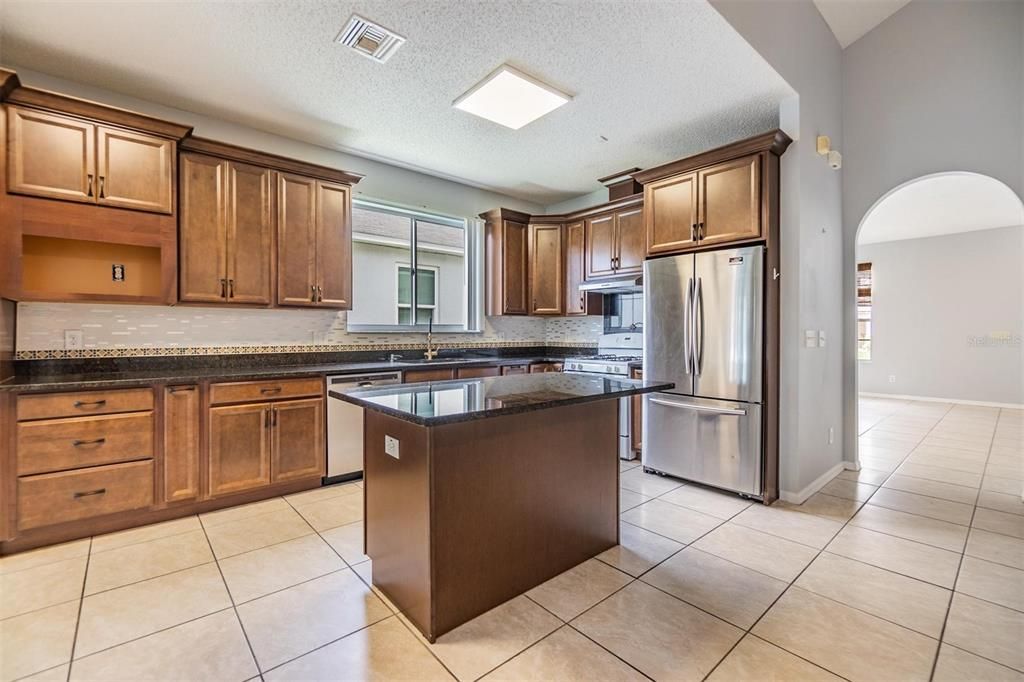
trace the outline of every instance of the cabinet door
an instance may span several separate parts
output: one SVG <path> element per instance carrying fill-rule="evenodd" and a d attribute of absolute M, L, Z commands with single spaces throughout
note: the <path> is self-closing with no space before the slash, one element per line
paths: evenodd
<path fill-rule="evenodd" d="M 77 119 L 15 107 L 8 107 L 8 188 L 10 192 L 91 203 L 95 202 L 95 126 Z"/>
<path fill-rule="evenodd" d="M 503 237 L 502 272 L 504 296 L 503 314 L 528 314 L 528 229 L 526 224 L 505 219 L 503 223 Z"/>
<path fill-rule="evenodd" d="M 700 214 L 699 227 L 701 245 L 707 245 L 761 237 L 760 188 L 760 155 L 753 155 L 725 163 L 698 172 L 698 179 L 700 198 Z"/>
<path fill-rule="evenodd" d="M 642 208 L 635 208 L 615 213 L 617 250 L 616 254 L 615 269 L 618 274 L 641 273 L 645 252 L 645 244 Z"/>
<path fill-rule="evenodd" d="M 585 252 L 584 225 L 582 221 L 565 225 L 564 233 L 565 245 L 565 278 L 566 284 L 565 315 L 583 315 L 587 313 L 586 294 L 579 291 L 579 286 L 584 282 Z"/>
<path fill-rule="evenodd" d="M 276 483 L 299 479 L 322 476 L 325 469 L 323 398 L 276 403 L 271 406 L 271 416 L 273 440 L 272 447 L 272 481 Z"/>
<path fill-rule="evenodd" d="M 124 130 L 97 126 L 97 199 L 99 204 L 167 214 L 172 213 L 175 143 L 171 140 Z"/>
<path fill-rule="evenodd" d="M 424 369 L 422 370 L 407 370 L 403 372 L 403 383 L 414 383 L 450 380 L 455 378 L 455 369 Z"/>
<path fill-rule="evenodd" d="M 271 171 L 265 168 L 231 162 L 227 167 L 226 223 L 227 227 L 227 297 L 229 301 L 239 303 L 269 305 L 272 299 L 271 282 L 272 230 L 271 201 Z"/>
<path fill-rule="evenodd" d="M 213 497 L 239 492 L 267 485 L 271 482 L 270 406 L 266 404 L 248 404 L 244 405 L 211 408 L 209 412 L 208 457 L 209 495 Z"/>
<path fill-rule="evenodd" d="M 534 363 L 530 365 L 528 371 L 530 374 L 539 373 L 558 373 L 562 371 L 563 367 L 563 363 L 557 363 L 547 362 L 545 363 Z"/>
<path fill-rule="evenodd" d="M 277 185 L 277 215 L 278 231 L 277 240 L 278 268 L 277 277 L 278 281 L 277 302 L 282 305 L 314 306 L 316 269 L 316 180 L 304 177 L 279 173 Z"/>
<path fill-rule="evenodd" d="M 225 172 L 228 162 L 212 157 L 194 154 L 182 154 L 179 185 L 180 197 L 179 236 L 179 300 L 190 302 L 222 302 L 226 296 L 226 271 Z"/>
<path fill-rule="evenodd" d="M 494 366 L 492 367 L 478 367 L 458 368 L 456 371 L 456 378 L 461 379 L 501 376 L 501 368 Z"/>
<path fill-rule="evenodd" d="M 347 186 L 317 182 L 316 233 L 316 283 L 319 287 L 318 305 L 349 310 L 352 306 L 352 257 L 350 191 Z"/>
<path fill-rule="evenodd" d="M 562 246 L 562 226 L 558 224 L 530 224 L 529 229 L 529 264 L 528 271 L 529 275 L 531 304 L 530 315 L 561 315 L 564 309 L 565 285 Z"/>
<path fill-rule="evenodd" d="M 162 482 L 165 501 L 170 503 L 198 499 L 200 494 L 199 472 L 200 468 L 200 400 L 198 386 L 193 385 L 167 387 L 164 391 L 163 420 L 163 471 Z"/>
<path fill-rule="evenodd" d="M 645 186 L 645 217 L 646 251 L 650 255 L 682 252 L 695 246 L 696 227 L 698 222 L 697 179 L 695 172 L 658 181 Z"/>
<path fill-rule="evenodd" d="M 586 256 L 585 267 L 585 275 L 588 280 L 592 278 L 606 276 L 614 274 L 616 250 L 615 243 L 615 220 L 614 215 L 610 214 L 586 220 L 585 227 Z"/>

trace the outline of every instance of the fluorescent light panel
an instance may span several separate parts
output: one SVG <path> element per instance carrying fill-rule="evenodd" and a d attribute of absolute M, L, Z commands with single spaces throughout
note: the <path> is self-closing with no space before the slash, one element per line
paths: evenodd
<path fill-rule="evenodd" d="M 571 98 L 567 95 L 507 65 L 503 65 L 452 103 L 454 107 L 515 130 L 567 103 Z"/>

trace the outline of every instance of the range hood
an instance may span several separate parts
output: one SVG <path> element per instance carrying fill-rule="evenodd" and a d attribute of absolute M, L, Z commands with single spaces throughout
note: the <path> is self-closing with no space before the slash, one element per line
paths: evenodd
<path fill-rule="evenodd" d="M 582 283 L 578 289 L 582 292 L 605 294 L 638 293 L 643 291 L 643 280 L 642 276 L 634 276 L 632 277 L 620 278 L 590 282 Z"/>

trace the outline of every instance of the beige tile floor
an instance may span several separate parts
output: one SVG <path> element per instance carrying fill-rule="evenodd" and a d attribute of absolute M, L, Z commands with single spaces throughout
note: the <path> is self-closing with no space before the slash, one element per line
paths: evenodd
<path fill-rule="evenodd" d="M 864 398 L 861 404 L 862 471 L 842 473 L 801 506 L 781 504 L 768 508 L 706 489 L 644 474 L 634 463 L 622 463 L 622 544 L 489 612 L 428 645 L 371 585 L 372 565 L 362 551 L 361 484 L 347 484 L 39 550 L 0 560 L 0 679 L 67 680 L 444 680 L 804 680 L 1024 680 L 1024 414 L 1020 411 Z"/>

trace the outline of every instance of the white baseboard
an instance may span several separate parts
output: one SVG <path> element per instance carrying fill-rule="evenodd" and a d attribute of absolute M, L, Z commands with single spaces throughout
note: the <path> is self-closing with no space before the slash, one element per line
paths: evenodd
<path fill-rule="evenodd" d="M 797 492 L 793 492 L 780 490 L 780 499 L 788 503 L 795 504 L 801 504 L 812 495 L 817 492 L 843 470 L 849 468 L 856 466 L 853 462 L 840 461 L 801 490 Z"/>
<path fill-rule="evenodd" d="M 907 400 L 929 402 L 950 403 L 975 406 L 1014 409 L 1024 409 L 1024 403 L 1007 403 L 967 400 L 951 398 L 946 398 L 923 396 L 869 392 L 860 392 L 859 395 L 863 397 L 883 398 L 899 400 Z"/>

